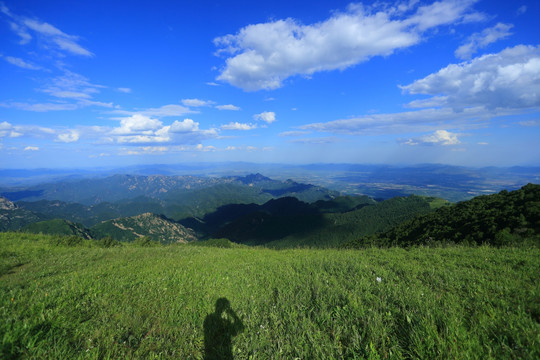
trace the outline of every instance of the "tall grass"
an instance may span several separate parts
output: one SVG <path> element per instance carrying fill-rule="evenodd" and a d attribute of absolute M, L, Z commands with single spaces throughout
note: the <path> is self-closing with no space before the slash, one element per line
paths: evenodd
<path fill-rule="evenodd" d="M 283 250 L 199 247 L 184 245 L 146 247 L 133 245 L 107 248 L 99 247 L 88 241 L 63 243 L 52 237 L 15 234 L 0 234 L 0 358 L 86 359 L 153 358 L 201 359 L 208 355 L 208 343 L 218 346 L 216 339 L 205 338 L 204 320 L 216 312 L 217 299 L 226 299 L 239 322 L 221 350 L 237 359 L 326 359 L 330 358 L 369 359 L 423 358 L 427 359 L 504 358 L 540 358 L 540 250 L 480 247 L 342 250 Z M 233 322 L 231 312 L 221 314 Z"/>

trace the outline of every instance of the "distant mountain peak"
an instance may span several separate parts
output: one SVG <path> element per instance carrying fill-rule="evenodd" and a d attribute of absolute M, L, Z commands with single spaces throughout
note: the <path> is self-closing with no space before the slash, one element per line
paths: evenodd
<path fill-rule="evenodd" d="M 266 181 L 271 181 L 273 180 L 259 173 L 255 173 L 257 174 L 250 174 L 243 177 L 239 177 L 236 179 L 244 184 L 248 184 Z"/>
<path fill-rule="evenodd" d="M 0 209 L 3 210 L 13 210 L 17 208 L 17 206 L 11 201 L 6 198 L 2 197 L 0 197 Z"/>

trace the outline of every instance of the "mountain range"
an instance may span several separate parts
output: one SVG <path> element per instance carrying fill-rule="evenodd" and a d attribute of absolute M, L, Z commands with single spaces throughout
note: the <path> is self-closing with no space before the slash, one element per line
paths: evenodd
<path fill-rule="evenodd" d="M 375 200 L 367 195 L 345 195 L 323 187 L 291 180 L 274 180 L 257 173 L 243 176 L 205 177 L 201 176 L 115 175 L 106 178 L 70 180 L 16 188 L 3 188 L 3 195 L 0 199 L 0 231 L 19 231 L 77 236 L 89 239 L 111 238 L 120 241 L 132 241 L 143 238 L 162 243 L 191 242 L 215 238 L 226 238 L 236 243 L 280 248 L 293 247 L 333 247 L 346 245 L 350 247 L 427 244 L 431 242 L 466 242 L 502 244 L 513 237 L 532 236 L 540 231 L 535 217 L 540 219 L 538 185 L 530 184 L 516 191 L 481 196 L 455 204 L 436 197 L 412 195 Z"/>

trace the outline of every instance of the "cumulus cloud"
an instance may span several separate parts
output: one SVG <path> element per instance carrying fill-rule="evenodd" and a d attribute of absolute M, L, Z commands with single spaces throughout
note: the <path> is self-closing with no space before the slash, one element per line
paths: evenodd
<path fill-rule="evenodd" d="M 190 107 L 197 107 L 210 106 L 214 104 L 214 101 L 195 99 L 196 98 L 192 99 L 182 99 L 181 101 L 183 105 Z"/>
<path fill-rule="evenodd" d="M 9 136 L 10 137 L 18 137 L 22 135 L 21 133 L 15 130 L 15 127 L 11 126 L 13 125 L 5 121 L 0 123 L 0 138 Z"/>
<path fill-rule="evenodd" d="M 412 107 L 439 106 L 449 106 L 458 111 L 462 111 L 465 107 L 481 106 L 488 109 L 505 108 L 519 109 L 536 107 L 540 106 L 540 93 L 537 88 L 540 81 L 540 46 L 529 46 L 519 45 L 494 54 L 488 54 L 463 63 L 449 65 L 437 72 L 406 86 L 401 87 L 406 93 L 432 95 L 432 97 L 424 101 L 416 101 L 408 104 Z"/>
<path fill-rule="evenodd" d="M 502 39 L 506 38 L 512 34 L 509 30 L 514 26 L 511 24 L 498 23 L 494 26 L 490 28 L 484 29 L 482 32 L 473 34 L 467 39 L 466 43 L 460 46 L 455 52 L 455 56 L 461 59 L 470 59 L 472 55 L 478 51 L 478 50 L 486 47 L 490 44 Z"/>
<path fill-rule="evenodd" d="M 432 134 L 423 136 L 415 138 L 408 139 L 401 144 L 408 145 L 435 145 L 437 144 L 445 146 L 461 144 L 458 138 L 458 134 L 449 132 L 445 130 L 437 130 Z"/>
<path fill-rule="evenodd" d="M 540 46 L 529 46 L 519 45 L 494 54 L 487 54 L 462 63 L 449 65 L 437 72 L 415 81 L 411 84 L 401 87 L 404 93 L 430 95 L 427 99 L 411 101 L 407 106 L 411 108 L 419 108 L 419 110 L 382 114 L 372 114 L 358 117 L 304 125 L 299 129 L 352 135 L 435 131 L 442 126 L 461 127 L 475 126 L 494 117 L 518 114 L 540 108 L 540 93 L 537 88 L 540 81 Z M 411 139 L 411 145 L 423 139 Z"/>
<path fill-rule="evenodd" d="M 162 121 L 142 114 L 135 114 L 129 117 L 121 119 L 120 126 L 115 128 L 108 132 L 108 136 L 114 141 L 125 144 L 141 144 L 164 143 L 185 143 L 192 144 L 197 143 L 203 140 L 217 137 L 219 133 L 214 129 L 199 129 L 199 123 L 191 119 L 175 120 L 171 125 L 164 125 Z"/>
<path fill-rule="evenodd" d="M 35 146 L 28 146 L 24 148 L 24 151 L 38 151 L 39 149 L 39 147 Z"/>
<path fill-rule="evenodd" d="M 199 123 L 195 122 L 191 119 L 183 119 L 185 120 L 181 121 L 176 120 L 170 127 L 169 131 L 173 133 L 183 133 L 199 131 Z"/>
<path fill-rule="evenodd" d="M 136 114 L 130 117 L 122 119 L 120 123 L 120 127 L 114 129 L 111 133 L 115 135 L 132 135 L 136 134 L 143 135 L 152 135 L 154 131 L 162 127 L 162 122 L 156 119 L 151 118 L 140 114 Z"/>
<path fill-rule="evenodd" d="M 269 124 L 273 123 L 276 119 L 275 113 L 273 112 L 261 112 L 263 113 L 253 115 L 254 120 L 263 121 Z"/>
<path fill-rule="evenodd" d="M 206 152 L 213 151 L 211 152 L 216 151 L 216 147 L 212 146 L 203 146 L 202 144 L 198 144 L 196 147 L 196 150 Z"/>
<path fill-rule="evenodd" d="M 80 135 L 79 131 L 75 130 L 69 130 L 58 135 L 56 141 L 59 142 L 69 143 L 76 142 L 79 140 Z"/>
<path fill-rule="evenodd" d="M 215 107 L 219 110 L 225 110 L 236 111 L 240 110 L 240 107 L 231 104 L 227 104 L 225 105 L 218 105 Z"/>
<path fill-rule="evenodd" d="M 221 129 L 226 130 L 249 130 L 256 129 L 258 125 L 249 123 L 251 124 L 233 122 L 229 122 L 231 123 L 223 125 L 222 124 Z"/>
<path fill-rule="evenodd" d="M 308 76 L 321 71 L 342 70 L 376 56 L 387 56 L 400 49 L 406 48 L 419 43 L 425 31 L 443 25 L 482 18 L 471 10 L 474 0 L 441 0 L 429 5 L 420 6 L 415 2 L 410 2 L 406 10 L 395 7 L 367 7 L 360 4 L 352 5 L 344 12 L 337 12 L 327 20 L 309 25 L 304 25 L 293 19 L 280 20 L 246 26 L 237 33 L 215 38 L 214 42 L 218 49 L 217 54 L 226 56 L 225 65 L 217 79 L 248 91 L 280 88 L 286 78 L 296 75 Z"/>

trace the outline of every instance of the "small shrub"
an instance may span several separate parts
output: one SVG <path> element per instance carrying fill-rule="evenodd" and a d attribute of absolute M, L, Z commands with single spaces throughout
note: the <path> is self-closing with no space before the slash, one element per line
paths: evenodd
<path fill-rule="evenodd" d="M 144 237 L 140 237 L 134 240 L 133 243 L 135 246 L 144 247 L 152 247 L 159 246 L 162 244 L 157 241 L 155 241 L 146 236 L 142 236 Z"/>
<path fill-rule="evenodd" d="M 99 247 L 108 248 L 119 246 L 123 245 L 118 241 L 109 236 L 107 236 L 97 241 L 97 244 Z"/>
<path fill-rule="evenodd" d="M 51 245 L 62 246 L 77 246 L 82 244 L 84 240 L 83 238 L 75 235 L 71 235 L 69 236 L 55 236 L 50 239 L 50 241 Z"/>

